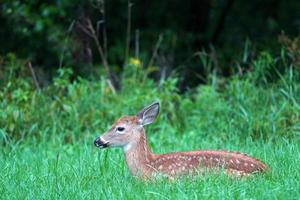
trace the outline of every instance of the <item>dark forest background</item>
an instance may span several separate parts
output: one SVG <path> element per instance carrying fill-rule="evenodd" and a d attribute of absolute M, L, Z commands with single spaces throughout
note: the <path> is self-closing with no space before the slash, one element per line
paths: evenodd
<path fill-rule="evenodd" d="M 257 56 L 257 52 L 264 50 L 272 51 L 282 45 L 282 41 L 286 41 L 299 35 L 300 17 L 300 1 L 294 0 L 255 0 L 251 1 L 233 0 L 191 0 L 187 1 L 173 0 L 158 1 L 142 0 L 133 0 L 129 2 L 125 0 L 103 1 L 62 0 L 52 1 L 16 1 L 3 0 L 1 4 L 0 21 L 0 42 L 1 68 L 5 68 L 4 62 L 14 57 L 31 63 L 41 85 L 46 85 L 50 83 L 55 75 L 58 68 L 68 67 L 74 71 L 72 77 L 97 78 L 103 71 L 105 67 L 97 47 L 101 46 L 109 69 L 106 71 L 117 86 L 124 67 L 130 58 L 138 58 L 144 68 L 153 66 L 150 76 L 158 80 L 175 72 L 180 78 L 179 84 L 180 90 L 206 82 L 208 74 L 215 73 L 222 77 L 227 77 L 233 74 L 241 73 L 252 69 L 248 61 Z M 98 46 L 89 32 L 89 25 L 93 26 L 99 42 Z M 208 64 L 203 62 L 203 55 L 208 57 L 212 63 Z M 247 56 L 243 55 L 247 50 Z M 6 71 L 2 69 L 2 75 Z"/>

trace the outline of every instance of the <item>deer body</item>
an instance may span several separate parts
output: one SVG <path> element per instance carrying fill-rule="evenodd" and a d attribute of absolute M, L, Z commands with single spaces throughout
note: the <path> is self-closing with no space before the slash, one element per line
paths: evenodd
<path fill-rule="evenodd" d="M 211 170 L 218 170 L 223 169 L 225 173 L 235 176 L 242 176 L 249 175 L 255 172 L 261 172 L 267 170 L 268 168 L 265 164 L 260 161 L 245 154 L 237 152 L 232 152 L 217 150 L 199 150 L 187 152 L 175 152 L 163 154 L 156 154 L 152 153 L 147 143 L 146 135 L 143 126 L 153 122 L 159 111 L 159 103 L 155 103 L 143 109 L 137 116 L 124 116 L 117 121 L 108 132 L 97 138 L 94 142 L 96 146 L 101 148 L 118 146 L 123 148 L 124 153 L 127 165 L 132 175 L 142 178 L 151 178 L 157 175 L 161 175 L 173 178 L 180 175 L 191 174 Z"/>

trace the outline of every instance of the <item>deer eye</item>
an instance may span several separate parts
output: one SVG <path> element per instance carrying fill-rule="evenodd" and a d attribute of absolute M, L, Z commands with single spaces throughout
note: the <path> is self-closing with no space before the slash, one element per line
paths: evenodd
<path fill-rule="evenodd" d="M 117 127 L 117 132 L 121 133 L 124 132 L 125 128 L 123 127 Z"/>

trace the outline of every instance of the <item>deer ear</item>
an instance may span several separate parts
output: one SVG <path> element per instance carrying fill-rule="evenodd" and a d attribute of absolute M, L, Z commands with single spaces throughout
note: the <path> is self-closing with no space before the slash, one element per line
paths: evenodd
<path fill-rule="evenodd" d="M 137 116 L 139 119 L 139 120 L 143 126 L 146 125 L 151 124 L 155 119 L 159 113 L 159 109 L 160 107 L 159 102 L 155 102 L 150 105 L 142 109 L 137 115 Z"/>

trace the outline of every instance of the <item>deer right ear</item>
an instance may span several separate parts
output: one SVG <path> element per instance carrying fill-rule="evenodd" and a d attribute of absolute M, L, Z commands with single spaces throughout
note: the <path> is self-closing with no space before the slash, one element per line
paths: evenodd
<path fill-rule="evenodd" d="M 137 115 L 137 116 L 139 119 L 139 120 L 143 126 L 146 125 L 151 124 L 155 119 L 159 113 L 159 109 L 160 107 L 159 102 L 155 102 L 150 105 L 142 109 Z"/>

